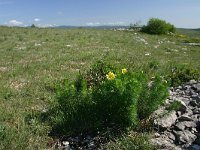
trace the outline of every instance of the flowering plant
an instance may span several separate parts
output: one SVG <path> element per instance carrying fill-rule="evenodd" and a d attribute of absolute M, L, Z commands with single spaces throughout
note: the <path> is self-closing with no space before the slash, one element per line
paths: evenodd
<path fill-rule="evenodd" d="M 95 65 L 95 69 L 91 69 L 89 73 L 85 76 L 83 75 L 79 75 L 75 82 L 70 83 L 68 81 L 57 89 L 57 95 L 58 105 L 56 110 L 56 114 L 55 121 L 60 129 L 65 129 L 71 132 L 82 132 L 86 130 L 99 130 L 104 129 L 108 127 L 133 127 L 138 124 L 138 121 L 147 117 L 162 103 L 166 96 L 167 89 L 165 85 L 163 85 L 162 81 L 158 75 L 152 82 L 152 86 L 148 86 L 149 80 L 148 75 L 142 72 L 133 72 L 129 71 L 125 68 L 120 70 L 109 67 L 103 64 L 99 64 Z"/>

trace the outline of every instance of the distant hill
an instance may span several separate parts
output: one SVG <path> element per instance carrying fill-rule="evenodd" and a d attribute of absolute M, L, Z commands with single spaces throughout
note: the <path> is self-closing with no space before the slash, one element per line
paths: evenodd
<path fill-rule="evenodd" d="M 192 29 L 196 31 L 200 31 L 200 28 L 196 29 Z"/>
<path fill-rule="evenodd" d="M 188 28 L 177 28 L 178 31 L 193 31 L 191 30 L 196 31 L 200 31 L 200 28 L 190 28 L 192 29 Z"/>
<path fill-rule="evenodd" d="M 116 29 L 125 28 L 126 29 L 130 27 L 128 26 L 67 26 L 63 25 L 65 26 L 60 26 L 50 27 L 53 28 L 89 28 L 102 29 Z"/>

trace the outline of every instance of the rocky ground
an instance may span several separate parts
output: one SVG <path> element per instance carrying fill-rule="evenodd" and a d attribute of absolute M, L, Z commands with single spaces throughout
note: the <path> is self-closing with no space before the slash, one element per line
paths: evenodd
<path fill-rule="evenodd" d="M 181 86 L 170 89 L 170 94 L 165 104 L 156 111 L 154 113 L 152 116 L 154 119 L 155 135 L 151 138 L 151 143 L 158 146 L 162 150 L 200 150 L 200 83 L 193 80 Z M 105 137 L 98 135 L 93 136 L 85 135 L 80 135 L 72 137 L 64 137 L 58 141 L 54 147 L 56 149 L 71 150 L 75 149 L 80 150 L 92 150 L 96 149 L 101 144 L 105 142 Z M 178 107 L 174 109 L 170 110 L 169 109 L 174 103 L 178 103 Z"/>
<path fill-rule="evenodd" d="M 55 149 L 59 150 L 63 149 L 61 150 L 75 150 L 73 149 L 78 150 L 94 150 L 98 148 L 96 147 L 99 147 L 101 139 L 102 138 L 98 136 L 94 136 L 92 137 L 88 135 L 77 135 L 79 136 L 69 137 L 64 137 L 57 142 L 55 146 Z"/>
<path fill-rule="evenodd" d="M 191 81 L 181 86 L 173 88 L 170 89 L 170 95 L 168 99 L 166 100 L 166 104 L 157 110 L 153 115 L 156 119 L 154 119 L 154 124 L 157 130 L 154 137 L 151 140 L 152 143 L 159 146 L 161 150 L 182 150 L 186 149 L 193 150 L 200 150 L 200 83 L 193 80 L 191 80 Z M 178 101 L 179 107 L 174 110 L 167 110 L 173 103 L 177 103 Z"/>

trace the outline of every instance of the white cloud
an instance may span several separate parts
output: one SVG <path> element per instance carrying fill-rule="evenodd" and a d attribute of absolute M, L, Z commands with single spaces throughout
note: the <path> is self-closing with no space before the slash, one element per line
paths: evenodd
<path fill-rule="evenodd" d="M 102 25 L 98 22 L 90 22 L 85 24 L 88 26 L 97 26 Z"/>
<path fill-rule="evenodd" d="M 54 24 L 38 24 L 37 26 L 41 28 L 54 27 L 56 25 Z"/>
<path fill-rule="evenodd" d="M 34 21 L 37 22 L 41 21 L 41 19 L 37 18 L 35 18 Z"/>
<path fill-rule="evenodd" d="M 126 23 L 124 22 L 118 21 L 120 22 L 112 22 L 104 23 L 104 25 L 126 25 Z"/>
<path fill-rule="evenodd" d="M 6 23 L 5 24 L 9 26 L 22 26 L 23 24 L 23 22 L 15 20 L 11 20 Z"/>
<path fill-rule="evenodd" d="M 116 21 L 118 22 L 106 22 L 102 23 L 96 22 L 90 22 L 85 24 L 88 26 L 99 26 L 103 25 L 108 26 L 116 26 L 120 25 L 118 26 L 122 25 L 120 26 L 124 25 L 128 25 L 128 23 L 120 21 Z"/>

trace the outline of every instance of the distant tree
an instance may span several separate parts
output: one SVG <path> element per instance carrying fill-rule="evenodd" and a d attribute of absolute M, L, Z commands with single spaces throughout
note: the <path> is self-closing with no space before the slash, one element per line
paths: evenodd
<path fill-rule="evenodd" d="M 35 28 L 36 27 L 34 23 L 33 25 L 32 23 L 31 28 Z"/>
<path fill-rule="evenodd" d="M 153 34 L 166 34 L 172 32 L 170 33 L 175 33 L 176 29 L 175 26 L 169 23 L 168 23 L 164 20 L 163 20 L 156 18 L 151 18 L 148 22 L 146 26 L 143 26 L 141 31 L 146 33 Z"/>

